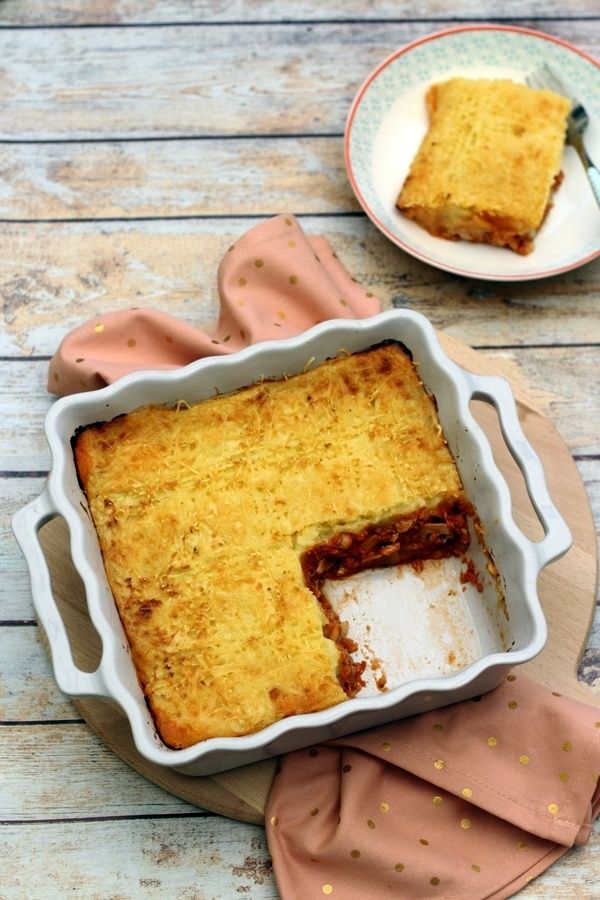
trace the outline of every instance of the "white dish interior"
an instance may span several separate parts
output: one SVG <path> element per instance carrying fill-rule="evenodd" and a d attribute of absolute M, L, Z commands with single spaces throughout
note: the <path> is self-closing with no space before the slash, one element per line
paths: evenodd
<path fill-rule="evenodd" d="M 521 433 L 509 388 L 503 380 L 469 375 L 448 359 L 441 349 L 432 326 L 424 317 L 406 310 L 396 310 L 361 321 L 329 321 L 291 340 L 258 344 L 230 356 L 202 360 L 176 371 L 135 373 L 104 389 L 64 398 L 56 403 L 47 417 L 46 432 L 54 460 L 46 492 L 14 517 L 13 527 L 29 563 L 34 600 L 40 621 L 49 637 L 57 683 L 66 694 L 111 697 L 128 715 L 138 752 L 152 761 L 198 775 L 219 771 L 474 696 L 496 686 L 511 668 L 534 657 L 545 645 L 546 627 L 536 591 L 536 579 L 543 565 L 567 551 L 571 535 L 547 495 L 540 463 Z M 96 534 L 77 480 L 70 439 L 79 426 L 109 419 L 145 404 L 183 400 L 191 404 L 219 392 L 231 391 L 260 379 L 296 373 L 341 351 L 356 352 L 388 339 L 400 340 L 411 351 L 423 382 L 436 399 L 441 423 L 465 486 L 484 527 L 486 543 L 501 574 L 510 626 L 497 614 L 498 600 L 488 593 L 485 605 L 496 610 L 496 625 L 490 612 L 482 613 L 479 621 L 493 621 L 482 627 L 471 614 L 477 644 L 461 659 L 465 664 L 447 674 L 440 667 L 414 673 L 410 680 L 386 691 L 351 699 L 325 711 L 283 719 L 258 733 L 234 738 L 213 738 L 180 751 L 167 748 L 158 737 L 135 674 L 128 647 L 105 574 Z M 104 644 L 101 663 L 96 673 L 81 673 L 74 665 L 36 536 L 42 524 L 57 513 L 65 517 L 70 530 L 72 558 L 85 586 L 90 617 Z M 547 534 L 541 542 L 532 543 L 514 525 L 508 488 L 495 464 L 488 441 L 471 414 L 469 404 L 473 397 L 490 400 L 499 410 L 507 442 L 523 470 L 531 498 Z M 374 578 L 377 614 L 385 622 L 388 598 L 381 572 Z M 406 675 L 398 670 L 398 682 Z"/>
<path fill-rule="evenodd" d="M 346 578 L 324 582 L 323 592 L 342 622 L 348 622 L 348 635 L 359 645 L 355 657 L 368 662 L 363 677 L 365 685 L 359 692 L 359 697 L 372 697 L 420 678 L 450 675 L 491 654 L 509 651 L 512 640 L 512 633 L 499 580 L 487 570 L 488 559 L 472 527 L 471 542 L 466 558 L 472 563 L 481 591 L 472 580 L 464 580 L 465 560 L 459 557 L 426 560 L 418 568 L 409 563 L 387 568 L 369 569 Z"/>

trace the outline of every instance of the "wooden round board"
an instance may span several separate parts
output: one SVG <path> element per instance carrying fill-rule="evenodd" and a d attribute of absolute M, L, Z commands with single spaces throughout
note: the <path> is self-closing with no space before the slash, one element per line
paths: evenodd
<path fill-rule="evenodd" d="M 472 371 L 485 374 L 506 374 L 511 382 L 517 400 L 523 428 L 542 460 L 552 498 L 569 523 L 574 539 L 573 547 L 563 559 L 549 566 L 540 576 L 539 591 L 549 629 L 549 639 L 543 652 L 520 670 L 566 695 L 594 704 L 600 701 L 588 687 L 577 680 L 577 666 L 586 642 L 594 612 L 597 560 L 594 525 L 587 497 L 571 455 L 549 419 L 528 397 L 515 371 L 505 372 L 497 360 L 491 361 L 450 336 L 440 335 L 445 350 L 457 363 Z M 121 758 L 148 779 L 172 793 L 198 806 L 242 821 L 263 823 L 265 805 L 275 768 L 275 760 L 269 760 L 207 777 L 186 776 L 148 762 L 138 754 L 133 744 L 127 720 L 117 706 L 108 701 L 85 698 L 74 701 L 75 707 L 98 737 Z M 76 663 L 84 670 L 94 671 L 100 656 L 100 641 L 87 616 L 83 586 L 70 561 L 67 529 L 64 520 L 57 518 L 45 525 L 40 534 L 52 576 L 54 592 L 64 617 Z M 477 401 L 472 409 L 489 438 L 498 464 L 511 486 L 516 523 L 532 538 L 542 537 L 542 531 L 528 498 L 520 472 L 505 446 L 493 408 Z"/>

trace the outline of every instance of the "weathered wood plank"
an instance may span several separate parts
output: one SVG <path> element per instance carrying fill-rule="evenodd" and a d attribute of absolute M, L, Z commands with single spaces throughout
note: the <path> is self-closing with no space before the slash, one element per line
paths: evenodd
<path fill-rule="evenodd" d="M 346 177 L 341 138 L 330 138 L 257 139 L 189 141 L 185 140 L 126 143 L 0 145 L 0 168 L 4 183 L 0 198 L 0 219 L 117 218 L 268 214 L 289 209 L 305 213 L 332 213 L 360 210 Z"/>
<path fill-rule="evenodd" d="M 30 592 L 26 565 L 12 533 L 10 522 L 13 513 L 40 493 L 45 482 L 45 478 L 0 478 L 0 595 L 1 599 L 0 617 L 1 621 L 28 620 L 35 618 Z M 12 648 L 13 635 L 12 630 L 4 635 L 0 630 L 0 641 L 5 640 L 4 648 Z M 10 691 L 18 689 L 13 683 L 11 688 L 7 686 L 8 696 L 0 691 L 0 704 L 5 700 L 10 699 Z M 1 654 L 5 674 L 11 667 L 4 662 L 10 654 Z M 11 443 L 18 444 L 20 439 L 18 433 L 7 438 Z M 18 667 L 21 661 L 17 655 L 13 664 Z"/>
<path fill-rule="evenodd" d="M 395 48 L 436 29 L 430 22 L 372 23 L 368 28 L 353 22 L 342 24 L 237 25 L 192 27 L 57 29 L 50 33 L 44 29 L 0 31 L 0 138 L 34 139 L 60 137 L 139 137 L 173 135 L 212 135 L 341 133 L 353 94 L 371 69 Z M 563 37 L 593 54 L 600 47 L 600 21 L 544 20 L 544 31 Z"/>
<path fill-rule="evenodd" d="M 64 900 L 65 896 L 84 897 L 88 900 L 120 899 L 145 897 L 188 900 L 229 900 L 237 896 L 255 900 L 276 900 L 279 896 L 275 885 L 263 828 L 222 818 L 71 822 L 32 826 L 4 825 L 0 833 L 0 845 L 3 861 L 2 896 L 14 900 Z M 574 883 L 578 883 L 586 876 L 581 867 Z"/>
<path fill-rule="evenodd" d="M 3 820 L 30 820 L 94 816 L 99 817 L 129 815 L 134 810 L 136 815 L 153 815 L 197 812 L 196 807 L 164 791 L 134 771 L 103 745 L 84 723 L 5 726 L 0 732 L 0 790 Z"/>
<path fill-rule="evenodd" d="M 425 6 L 418 0 L 346 0 L 343 4 L 310 0 L 298 0 L 283 12 L 280 0 L 164 0 L 55 0 L 50 4 L 45 0 L 5 0 L 0 7 L 0 25 L 65 25 L 225 22 L 328 20 L 358 20 L 420 18 L 443 21 L 449 17 L 448 3 L 432 0 Z M 518 18 L 523 15 L 523 0 L 460 0 L 452 4 L 451 13 L 453 19 L 485 19 Z M 568 16 L 572 17 L 597 15 L 598 10 L 594 0 L 570 0 L 568 8 L 559 0 L 530 0 L 527 5 L 528 17 Z"/>
<path fill-rule="evenodd" d="M 3 326 L 0 330 L 0 355 L 52 354 L 67 331 L 91 317 L 124 307 L 146 305 L 183 318 L 199 326 L 208 326 L 217 316 L 216 278 L 218 265 L 228 246 L 255 223 L 242 219 L 177 221 L 0 225 L 0 295 L 3 299 Z M 407 306 L 428 316 L 435 326 L 474 346 L 587 343 L 598 334 L 598 303 L 600 299 L 600 260 L 559 277 L 519 284 L 483 282 L 443 273 L 407 255 L 381 235 L 364 216 L 300 218 L 307 233 L 325 235 L 353 276 L 381 299 L 385 307 L 393 305 Z"/>
<path fill-rule="evenodd" d="M 0 838 L 3 860 L 3 894 L 13 900 L 28 900 L 32 897 L 42 897 L 46 900 L 61 900 L 70 893 L 93 900 L 147 896 L 162 898 L 182 897 L 186 900 L 223 900 L 240 895 L 255 900 L 278 900 L 263 828 L 221 818 L 197 819 L 64 822 L 46 826 L 37 825 L 29 828 L 16 825 L 3 825 Z M 538 897 L 555 900 L 592 900 L 596 895 L 596 878 L 600 861 L 600 836 L 597 823 L 586 848 L 571 851 L 518 895 L 525 899 Z M 34 868 L 27 863 L 32 858 L 39 862 Z"/>
<path fill-rule="evenodd" d="M 60 720 L 75 720 L 81 717 L 69 700 L 60 692 L 56 685 L 48 656 L 40 642 L 38 628 L 25 626 L 1 626 L 0 631 L 0 645 L 3 664 L 0 673 L 0 722 L 30 722 Z M 26 583 L 26 575 L 22 581 Z"/>
<path fill-rule="evenodd" d="M 0 423 L 0 471 L 33 472 L 47 471 L 50 467 L 50 454 L 44 437 L 42 424 L 52 400 L 45 390 L 47 363 L 38 361 L 29 363 L 22 362 L 2 361 L 0 365 L 0 388 L 4 401 L 4 414 Z"/>

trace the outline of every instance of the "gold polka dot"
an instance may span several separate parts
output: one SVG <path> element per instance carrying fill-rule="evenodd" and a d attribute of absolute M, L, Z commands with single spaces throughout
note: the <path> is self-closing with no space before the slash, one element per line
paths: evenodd
<path fill-rule="evenodd" d="M 133 348 L 136 344 L 136 340 L 132 338 L 131 338 L 127 340 L 127 346 L 131 348 Z"/>
<path fill-rule="evenodd" d="M 381 812 L 385 813 L 389 812 L 390 807 L 388 803 L 386 802 L 382 802 L 379 807 Z"/>
<path fill-rule="evenodd" d="M 328 884 L 324 884 L 321 889 L 323 894 L 327 895 L 331 895 L 333 893 L 333 889 L 332 885 Z"/>
<path fill-rule="evenodd" d="M 517 843 L 517 847 L 518 851 L 522 852 L 527 849 L 527 843 L 523 841 L 521 841 Z"/>
<path fill-rule="evenodd" d="M 315 253 L 314 257 L 316 261 L 320 262 L 320 258 Z"/>
<path fill-rule="evenodd" d="M 79 384 L 83 387 L 87 387 L 86 382 L 84 380 L 80 379 Z"/>
<path fill-rule="evenodd" d="M 245 306 L 245 301 L 241 300 L 237 300 L 236 302 L 236 306 L 239 308 L 241 308 Z"/>
<path fill-rule="evenodd" d="M 260 258 L 255 260 L 255 267 L 260 268 L 264 266 L 264 261 Z"/>
<path fill-rule="evenodd" d="M 228 252 L 231 252 L 234 248 L 235 245 L 232 245 L 228 247 Z"/>
<path fill-rule="evenodd" d="M 394 869 L 398 872 L 400 872 L 404 871 L 405 867 L 405 865 L 401 863 L 398 863 L 394 865 Z"/>
<path fill-rule="evenodd" d="M 496 747 L 498 742 L 496 737 L 490 736 L 487 740 L 488 745 L 493 748 L 494 747 Z"/>
<path fill-rule="evenodd" d="M 472 796 L 472 790 L 467 787 L 462 790 L 462 795 L 467 799 L 471 798 Z"/>
<path fill-rule="evenodd" d="M 516 709 L 518 705 L 517 701 L 512 700 L 507 703 L 509 709 Z"/>
<path fill-rule="evenodd" d="M 315 816 L 318 814 L 319 810 L 317 807 L 313 807 L 312 809 L 311 807 L 310 814 L 311 816 Z"/>
<path fill-rule="evenodd" d="M 355 849 L 354 849 L 350 852 L 350 856 L 355 859 L 359 858 L 361 854 L 359 850 Z"/>
<path fill-rule="evenodd" d="M 84 358 L 78 358 L 74 361 L 77 363 L 81 363 L 84 362 Z"/>
<path fill-rule="evenodd" d="M 565 741 L 562 745 L 562 750 L 566 752 L 570 752 L 572 749 L 572 745 L 570 741 Z"/>
<path fill-rule="evenodd" d="M 385 752 L 389 752 L 391 749 L 391 745 L 390 743 L 386 741 L 381 744 L 381 749 Z"/>
<path fill-rule="evenodd" d="M 297 284 L 298 280 L 298 277 L 295 275 L 290 275 L 288 281 L 289 279 L 289 283 L 293 285 Z"/>
<path fill-rule="evenodd" d="M 432 801 L 435 806 L 441 806 L 443 802 L 443 798 L 441 796 L 437 795 L 435 796 L 434 796 Z"/>
<path fill-rule="evenodd" d="M 463 818 L 460 823 L 462 828 L 465 830 L 469 829 L 471 827 L 472 823 L 468 818 Z"/>
<path fill-rule="evenodd" d="M 600 728 L 600 721 L 596 721 L 594 724 L 594 725 L 596 728 Z"/>
<path fill-rule="evenodd" d="M 530 761 L 530 759 L 528 755 L 524 754 L 519 757 L 519 762 L 524 766 L 528 765 Z"/>
<path fill-rule="evenodd" d="M 557 814 L 559 808 L 557 804 L 553 803 L 552 803 L 547 806 L 549 812 L 553 815 Z"/>
<path fill-rule="evenodd" d="M 436 886 L 440 884 L 440 878 L 435 876 L 430 879 L 430 883 L 432 886 Z"/>
<path fill-rule="evenodd" d="M 94 326 L 94 330 L 99 333 L 103 331 L 105 326 L 101 323 L 99 323 Z"/>
<path fill-rule="evenodd" d="M 438 759 L 434 761 L 434 766 L 437 770 L 441 770 L 444 768 L 445 764 L 444 760 L 440 759 Z"/>
<path fill-rule="evenodd" d="M 297 246 L 295 241 L 293 240 L 289 240 L 287 243 L 290 248 L 294 248 Z"/>
<path fill-rule="evenodd" d="M 480 872 L 481 871 L 481 867 L 480 866 L 476 864 L 472 864 L 471 869 L 476 872 Z"/>
<path fill-rule="evenodd" d="M 569 779 L 569 774 L 565 771 L 563 771 L 559 773 L 559 777 L 562 782 L 566 783 Z"/>
<path fill-rule="evenodd" d="M 340 298 L 339 303 L 344 307 L 348 306 L 347 305 L 346 300 L 342 298 Z"/>
<path fill-rule="evenodd" d="M 279 317 L 282 320 L 286 318 L 286 314 L 284 310 L 280 309 L 278 311 L 277 309 L 277 314 Z"/>
<path fill-rule="evenodd" d="M 240 287 L 246 286 L 247 282 L 247 279 L 243 277 L 240 277 L 238 283 Z"/>
<path fill-rule="evenodd" d="M 433 726 L 433 730 L 434 730 L 438 732 L 442 732 L 444 728 L 443 724 L 439 723 L 435 723 Z"/>
<path fill-rule="evenodd" d="M 351 771 L 352 767 L 350 764 L 346 764 L 342 767 L 342 771 L 344 772 L 348 772 Z"/>
<path fill-rule="evenodd" d="M 277 815 L 273 815 L 270 819 L 270 821 L 271 825 L 275 826 L 277 825 L 279 820 Z"/>
<path fill-rule="evenodd" d="M 374 296 L 373 293 L 369 292 L 366 292 L 366 296 L 368 297 L 372 297 Z"/>
<path fill-rule="evenodd" d="M 218 345 L 221 343 L 218 340 L 214 339 L 212 339 L 211 342 L 213 344 Z"/>
<path fill-rule="evenodd" d="M 512 674 L 509 674 L 506 678 L 507 681 L 512 682 L 516 681 L 516 676 Z"/>
<path fill-rule="evenodd" d="M 291 219 L 289 218 L 285 218 L 284 220 L 286 225 L 291 226 L 293 224 Z"/>
<path fill-rule="evenodd" d="M 57 374 L 55 371 L 54 376 L 54 380 L 58 382 L 59 378 L 58 372 Z"/>
<path fill-rule="evenodd" d="M 429 841 L 425 839 L 422 838 L 418 840 L 423 846 L 427 846 L 429 845 Z"/>
<path fill-rule="evenodd" d="M 552 693 L 553 696 L 561 697 L 562 695 L 561 693 L 554 691 Z"/>
<path fill-rule="evenodd" d="M 375 824 L 373 820 L 370 819 L 366 821 L 369 828 L 373 829 L 375 828 Z"/>

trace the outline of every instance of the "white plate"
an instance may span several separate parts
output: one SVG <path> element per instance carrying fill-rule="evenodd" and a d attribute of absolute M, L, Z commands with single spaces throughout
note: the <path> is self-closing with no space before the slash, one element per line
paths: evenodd
<path fill-rule="evenodd" d="M 524 257 L 504 248 L 436 238 L 397 211 L 394 203 L 427 128 L 425 93 L 432 83 L 459 75 L 472 78 L 507 78 L 524 83 L 526 74 L 543 62 L 549 63 L 588 109 L 591 120 L 585 139 L 590 156 L 600 164 L 600 63 L 568 43 L 540 32 L 507 26 L 469 25 L 430 34 L 394 52 L 371 73 L 357 93 L 348 117 L 345 139 L 346 168 L 353 190 L 366 213 L 385 235 L 410 254 L 440 269 L 484 279 L 514 281 L 545 277 L 576 268 L 600 255 L 600 213 L 581 163 L 572 147 L 566 146 L 563 168 L 564 180 L 554 197 L 554 203 L 536 238 L 534 251 Z"/>

